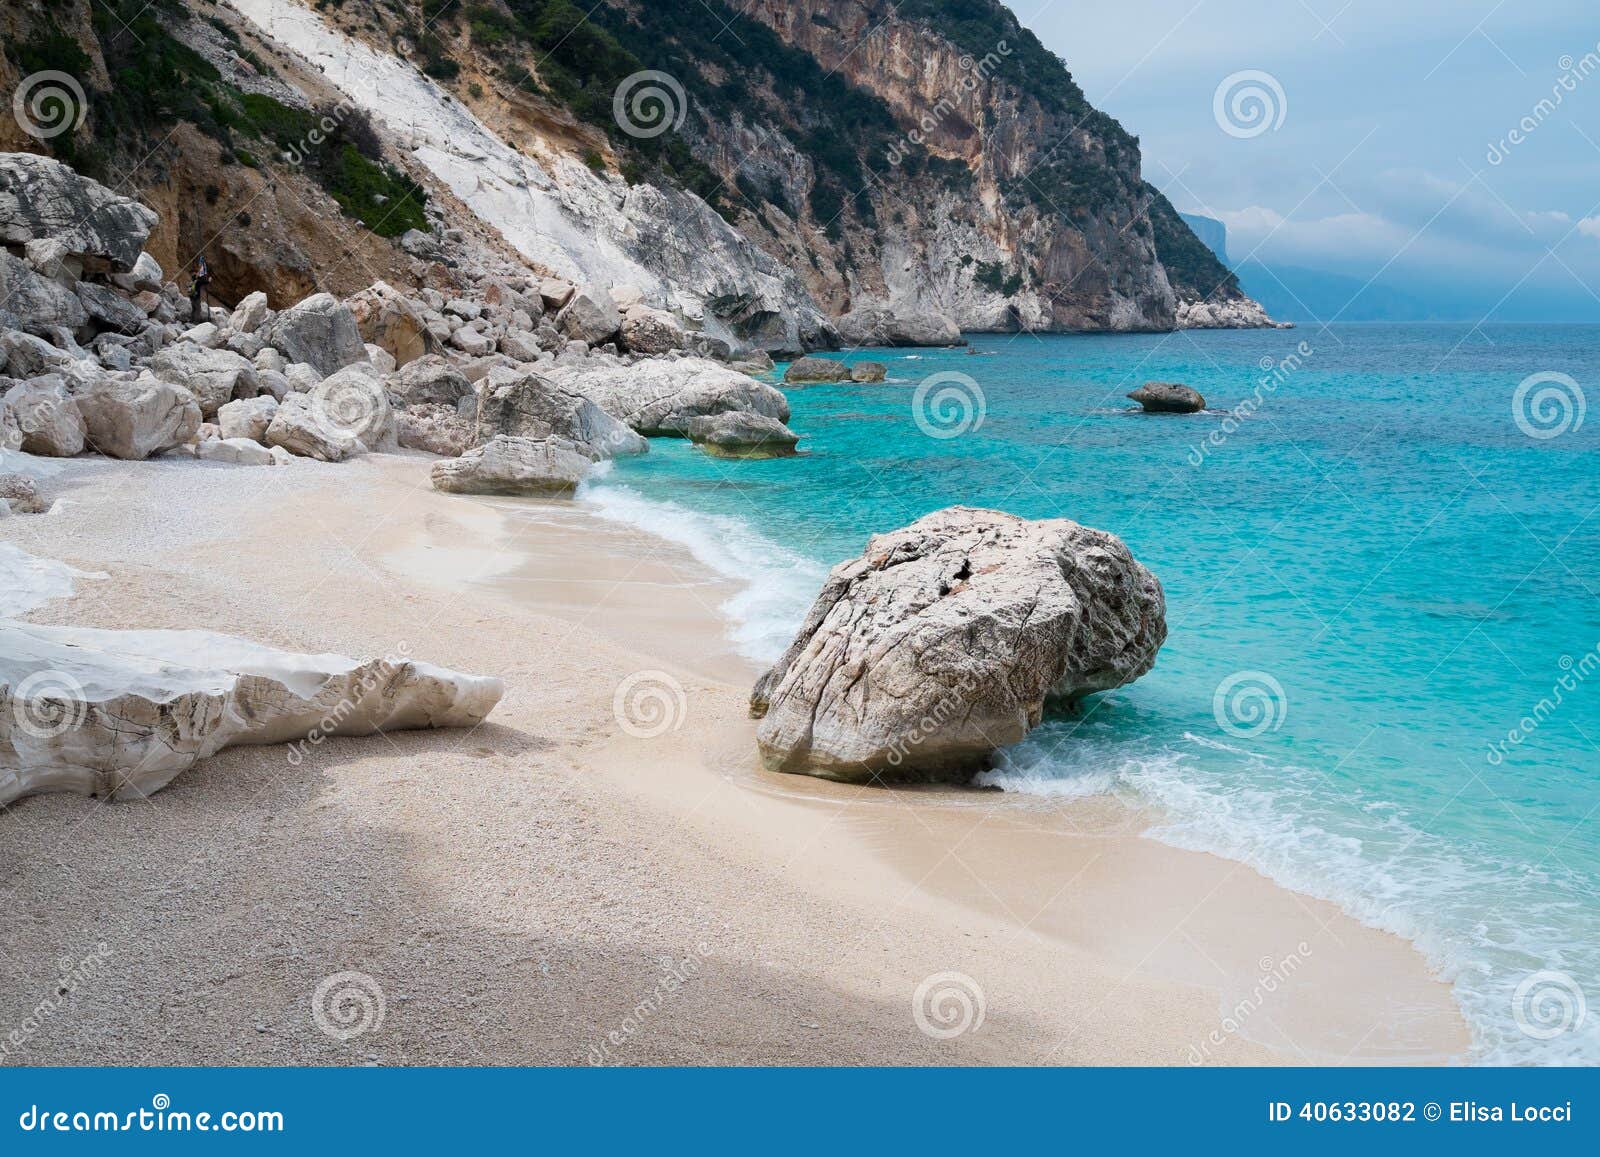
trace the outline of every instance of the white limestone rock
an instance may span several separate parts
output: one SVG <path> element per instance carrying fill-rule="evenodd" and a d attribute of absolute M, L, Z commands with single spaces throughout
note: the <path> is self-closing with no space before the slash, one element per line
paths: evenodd
<path fill-rule="evenodd" d="M 197 762 L 232 744 L 291 744 L 300 757 L 328 736 L 363 736 L 382 731 L 477 725 L 493 709 L 504 691 L 499 679 L 462 674 L 396 655 L 363 662 L 334 654 L 296 654 L 205 631 L 121 631 L 38 625 L 0 621 L 0 805 L 40 791 L 72 791 L 102 799 L 147 798 Z"/>
<path fill-rule="evenodd" d="M 106 378 L 74 391 L 74 398 L 85 423 L 87 447 L 119 459 L 139 460 L 193 441 L 202 421 L 201 410 L 189 390 L 146 374 L 133 381 Z"/>
<path fill-rule="evenodd" d="M 892 778 L 963 779 L 985 766 L 995 749 L 1021 741 L 1040 722 L 1046 701 L 1069 701 L 1130 682 L 1150 670 L 1166 634 L 1162 587 L 1116 536 L 1062 519 L 1033 522 L 995 511 L 955 507 L 933 513 L 902 529 L 870 538 L 863 555 L 835 566 L 790 648 L 756 685 L 751 702 L 762 760 L 771 769 L 855 782 Z"/>

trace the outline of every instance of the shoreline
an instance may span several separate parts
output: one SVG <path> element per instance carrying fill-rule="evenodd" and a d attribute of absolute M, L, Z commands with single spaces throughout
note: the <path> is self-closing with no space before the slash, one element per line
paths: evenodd
<path fill-rule="evenodd" d="M 204 625 L 279 645 L 378 653 L 396 637 L 413 638 L 416 657 L 506 679 L 506 700 L 481 728 L 332 741 L 291 772 L 274 748 L 228 749 L 149 800 L 107 807 L 75 796 L 34 797 L 9 808 L 4 877 L 34 897 L 18 954 L 53 968 L 67 929 L 108 927 L 134 967 L 55 1021 L 23 1063 L 69 1060 L 105 1039 L 118 1059 L 340 1063 L 581 1063 L 657 975 L 660 958 L 697 960 L 695 983 L 606 1063 L 1420 1063 L 1466 1056 L 1469 1034 L 1448 992 L 1412 945 L 1272 883 L 1245 866 L 1140 837 L 1149 819 L 1103 798 L 1046 804 L 1011 794 L 865 790 L 758 771 L 743 702 L 754 666 L 733 652 L 720 606 L 737 591 L 677 546 L 567 504 L 458 498 L 431 492 L 422 456 L 388 456 L 283 472 L 261 496 L 239 472 L 180 462 L 76 470 L 71 490 L 33 534 L 6 533 L 27 551 L 111 574 L 28 617 L 119 626 Z M 347 966 L 383 980 L 397 1027 L 342 1045 L 311 1027 L 306 1003 L 319 978 Z M 982 990 L 985 1023 L 948 1040 L 918 1032 L 911 1005 L 919 983 L 954 972 Z M 161 914 L 170 905 L 202 919 L 214 948 L 164 967 L 190 997 L 168 1039 L 120 1045 L 172 999 L 158 962 L 190 935 Z M 675 724 L 653 735 L 618 727 L 617 692 L 633 676 L 648 675 Z M 131 485 L 184 515 L 111 528 Z M 153 889 L 141 869 L 185 852 L 205 865 Z M 81 866 L 65 868 L 46 846 L 51 829 L 75 831 Z M 231 514 L 232 542 L 206 540 L 203 527 Z M 215 1025 L 187 1013 L 218 1004 L 238 1015 Z M 18 977 L 19 1008 L 43 980 Z M 207 825 L 223 813 L 237 818 L 216 837 Z M 487 995 L 507 968 L 518 984 Z"/>

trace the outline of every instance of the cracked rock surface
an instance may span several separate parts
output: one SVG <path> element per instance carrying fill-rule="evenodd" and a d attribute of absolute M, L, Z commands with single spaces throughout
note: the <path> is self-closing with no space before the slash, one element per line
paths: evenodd
<path fill-rule="evenodd" d="M 954 506 L 928 515 L 902 529 L 872 537 L 863 555 L 834 567 L 794 642 L 755 686 L 751 702 L 762 759 L 770 769 L 854 782 L 888 779 L 960 780 L 983 768 L 996 749 L 1021 741 L 1040 721 L 1047 701 L 1067 702 L 1130 682 L 1149 670 L 1166 635 L 1163 588 L 1115 535 L 1062 519 L 1033 521 L 994 511 Z"/>

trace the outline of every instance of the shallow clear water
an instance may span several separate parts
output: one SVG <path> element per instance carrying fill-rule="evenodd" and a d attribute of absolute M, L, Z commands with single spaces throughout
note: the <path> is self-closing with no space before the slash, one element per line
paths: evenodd
<path fill-rule="evenodd" d="M 770 658 L 796 628 L 828 565 L 859 552 L 867 536 L 955 502 L 1080 521 L 1118 533 L 1165 584 L 1170 636 L 1154 672 L 1101 699 L 1084 718 L 1051 720 L 989 776 L 1004 789 L 1046 796 L 1110 792 L 1162 807 L 1161 839 L 1242 860 L 1297 889 L 1334 900 L 1360 919 L 1413 938 L 1453 980 L 1484 1060 L 1600 1063 L 1600 838 L 1600 536 L 1600 411 L 1555 437 L 1530 436 L 1574 423 L 1577 397 L 1564 382 L 1534 383 L 1516 420 L 1513 395 L 1530 374 L 1558 371 L 1600 401 L 1600 327 L 1347 326 L 1319 329 L 1136 336 L 977 336 L 966 351 L 863 351 L 845 360 L 884 360 L 891 382 L 787 389 L 805 457 L 765 462 L 723 462 L 668 440 L 589 487 L 585 499 L 606 514 L 679 538 L 709 564 L 748 583 L 730 612 L 736 642 L 753 657 Z M 1184 381 L 1205 393 L 1211 410 L 1196 416 L 1143 416 L 1122 395 L 1147 379 Z M 1248 400 L 1254 415 L 1236 422 L 1225 413 Z M 1576 1021 L 1584 995 L 1597 1005 Z"/>

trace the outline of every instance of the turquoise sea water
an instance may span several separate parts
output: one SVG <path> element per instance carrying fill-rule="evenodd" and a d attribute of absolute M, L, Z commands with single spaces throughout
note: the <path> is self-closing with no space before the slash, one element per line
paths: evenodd
<path fill-rule="evenodd" d="M 747 586 L 728 611 L 735 640 L 752 658 L 771 658 L 796 628 L 828 565 L 859 552 L 866 538 L 953 502 L 994 507 L 1033 517 L 1066 517 L 1118 533 L 1165 584 L 1170 635 L 1153 672 L 1076 719 L 1052 719 L 986 778 L 1009 791 L 1042 797 L 1113 793 L 1160 810 L 1157 839 L 1230 857 L 1416 942 L 1451 980 L 1475 1034 L 1478 1061 L 1600 1063 L 1600 432 L 1600 411 L 1576 421 L 1590 397 L 1600 404 L 1600 327 L 1353 326 L 1136 336 L 974 336 L 976 351 L 859 351 L 891 367 L 888 384 L 786 388 L 806 455 L 792 460 L 729 463 L 666 440 L 588 488 L 584 499 L 602 513 L 665 533 Z M 1205 415 L 1144 416 L 1122 395 L 1150 379 L 1186 381 L 1208 397 Z"/>

